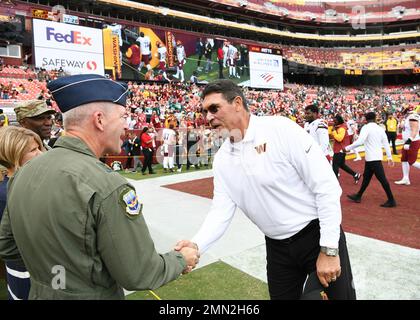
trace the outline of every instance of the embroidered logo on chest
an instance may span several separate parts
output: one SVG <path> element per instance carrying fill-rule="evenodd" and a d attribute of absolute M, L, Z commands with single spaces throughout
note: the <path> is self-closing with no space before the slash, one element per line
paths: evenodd
<path fill-rule="evenodd" d="M 265 153 L 266 151 L 266 147 L 267 143 L 263 143 L 263 144 L 258 145 L 254 147 L 258 154 Z"/>

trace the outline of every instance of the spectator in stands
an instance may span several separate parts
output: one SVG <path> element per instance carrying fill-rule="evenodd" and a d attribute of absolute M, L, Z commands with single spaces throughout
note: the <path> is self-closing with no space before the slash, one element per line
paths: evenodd
<path fill-rule="evenodd" d="M 341 115 L 337 114 L 334 118 L 334 127 L 332 132 L 332 136 L 334 140 L 333 149 L 334 154 L 333 157 L 333 170 L 338 179 L 339 169 L 342 169 L 353 177 L 356 184 L 358 183 L 361 177 L 361 174 L 354 171 L 346 165 L 345 160 L 346 153 L 344 148 L 350 144 L 349 136 L 347 132 L 347 127 Z"/>
<path fill-rule="evenodd" d="M 17 90 L 19 93 L 24 94 L 28 93 L 28 92 L 23 84 L 22 83 L 18 86 Z"/>
<path fill-rule="evenodd" d="M 8 117 L 7 115 L 3 113 L 3 109 L 0 109 L 0 127 L 3 127 L 8 126 L 9 122 Z"/>
<path fill-rule="evenodd" d="M 48 145 L 48 140 L 50 139 L 51 135 L 53 120 L 53 116 L 56 112 L 56 111 L 47 107 L 45 101 L 39 100 L 28 100 L 30 101 L 25 101 L 17 105 L 14 109 L 16 114 L 16 118 L 20 125 L 23 127 L 33 131 L 40 137 L 43 142 L 44 146 L 47 150 L 51 149 Z"/>
<path fill-rule="evenodd" d="M 30 299 L 124 299 L 124 289 L 139 290 L 158 287 L 177 278 L 184 271 L 190 270 L 198 261 L 198 250 L 184 250 L 177 253 L 173 251 L 158 255 L 141 212 L 143 207 L 138 198 L 134 187 L 118 174 L 99 162 L 99 157 L 106 154 L 118 154 L 121 149 L 121 138 L 127 128 L 125 120 L 126 86 L 98 75 L 85 74 L 61 78 L 47 85 L 64 116 L 66 135 L 58 140 L 55 150 L 32 160 L 30 165 L 22 167 L 9 184 L 8 203 L 1 222 L 0 235 L 0 257 L 6 261 L 23 259 L 31 276 Z M 57 269 L 57 263 L 65 267 L 65 276 L 61 267 Z M 36 187 L 27 181 L 36 181 Z"/>
<path fill-rule="evenodd" d="M 0 128 L 0 164 L 7 169 L 7 173 L 4 179 L 0 184 L 0 222 L 5 208 L 6 208 L 7 194 L 7 184 L 9 180 L 20 167 L 33 158 L 41 154 L 44 148 L 39 136 L 32 131 L 27 129 L 13 126 Z M 27 300 L 29 295 L 30 283 L 30 276 L 22 262 L 16 261 L 10 261 L 6 263 L 7 271 L 7 280 L 9 300 Z"/>
<path fill-rule="evenodd" d="M 185 240 L 179 242 L 175 248 L 178 250 L 186 246 L 196 248 L 203 253 L 224 234 L 233 218 L 237 207 L 241 208 L 265 235 L 267 255 L 267 274 L 269 291 L 271 299 L 300 299 L 307 275 L 317 271 L 316 282 L 321 281 L 331 299 L 356 299 L 344 232 L 341 227 L 340 187 L 322 151 L 311 137 L 300 127 L 284 117 L 257 117 L 250 114 L 242 90 L 230 80 L 218 80 L 207 85 L 203 92 L 203 108 L 207 114 L 207 119 L 213 128 L 226 131 L 229 137 L 217 153 L 213 162 L 214 180 L 214 196 L 211 209 L 200 229 L 191 241 Z"/>
<path fill-rule="evenodd" d="M 376 124 L 376 116 L 375 112 L 368 112 L 365 116 L 367 123 L 366 125 L 362 127 L 360 134 L 356 141 L 350 145 L 345 147 L 345 150 L 348 151 L 364 144 L 365 148 L 365 165 L 362 184 L 359 190 L 356 194 L 348 195 L 347 197 L 355 202 L 360 203 L 363 195 L 370 182 L 374 173 L 376 177 L 381 184 L 386 193 L 388 200 L 380 206 L 384 207 L 396 207 L 396 202 L 393 195 L 388 181 L 386 178 L 382 162 L 383 155 L 382 148 L 385 149 L 387 156 L 389 165 L 394 166 L 394 163 L 392 159 L 392 155 L 386 135 L 382 128 Z"/>

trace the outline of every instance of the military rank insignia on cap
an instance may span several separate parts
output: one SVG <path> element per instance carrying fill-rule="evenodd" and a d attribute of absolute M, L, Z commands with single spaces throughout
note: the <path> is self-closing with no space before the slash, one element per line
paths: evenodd
<path fill-rule="evenodd" d="M 121 194 L 121 199 L 126 212 L 129 216 L 134 217 L 139 215 L 142 211 L 143 204 L 139 203 L 138 198 L 135 191 L 130 188 L 126 188 Z"/>

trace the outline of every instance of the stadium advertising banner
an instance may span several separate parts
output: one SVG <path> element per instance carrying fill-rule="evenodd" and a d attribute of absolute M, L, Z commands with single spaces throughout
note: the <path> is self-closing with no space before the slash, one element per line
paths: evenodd
<path fill-rule="evenodd" d="M 249 85 L 250 73 L 249 68 L 248 49 L 247 45 L 231 41 L 225 38 L 208 37 L 204 35 L 158 28 L 151 28 L 113 24 L 103 24 L 105 51 L 104 49 L 105 72 L 116 79 L 131 80 L 153 80 L 157 81 L 178 80 L 186 82 L 193 80 L 197 82 L 206 83 L 221 78 L 229 78 L 240 85 Z M 119 48 L 115 48 L 116 38 L 119 39 Z M 119 58 L 116 56 L 119 49 Z"/>
<path fill-rule="evenodd" d="M 281 51 L 277 49 L 265 48 L 254 46 L 250 46 L 249 59 L 251 75 L 250 80 L 250 86 L 256 88 L 261 88 L 278 89 L 283 90 L 283 69 Z"/>
<path fill-rule="evenodd" d="M 102 30 L 43 20 L 33 19 L 34 50 L 36 67 L 43 68 L 49 70 L 62 68 L 67 74 L 80 74 L 91 73 L 104 75 L 103 47 L 102 34 Z"/>

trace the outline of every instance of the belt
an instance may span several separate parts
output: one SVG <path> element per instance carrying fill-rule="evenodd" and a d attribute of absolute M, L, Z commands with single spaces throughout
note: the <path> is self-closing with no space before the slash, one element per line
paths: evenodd
<path fill-rule="evenodd" d="M 317 227 L 318 227 L 319 230 L 319 220 L 317 219 L 313 219 L 315 220 L 310 221 L 308 225 L 307 225 L 301 230 L 292 236 L 288 238 L 284 239 L 273 239 L 266 237 L 267 240 L 273 241 L 277 243 L 284 244 L 288 244 L 293 242 L 300 238 Z"/>

